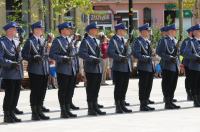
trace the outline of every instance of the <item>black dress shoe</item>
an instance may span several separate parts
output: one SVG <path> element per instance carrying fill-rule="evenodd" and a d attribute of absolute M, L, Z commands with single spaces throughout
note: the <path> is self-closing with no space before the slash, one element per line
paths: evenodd
<path fill-rule="evenodd" d="M 97 104 L 98 106 L 98 108 L 104 108 L 104 106 L 99 104 Z"/>
<path fill-rule="evenodd" d="M 93 106 L 95 110 L 98 115 L 106 115 L 106 112 L 101 111 L 99 108 L 97 103 L 94 103 L 94 106 Z"/>
<path fill-rule="evenodd" d="M 129 103 L 125 101 L 125 106 L 130 106 L 130 103 Z"/>
<path fill-rule="evenodd" d="M 93 103 L 94 102 L 88 102 L 88 115 L 91 116 L 97 116 L 98 115 L 96 111 L 95 110 Z"/>
<path fill-rule="evenodd" d="M 15 121 L 12 117 L 10 112 L 6 111 L 5 113 L 4 111 L 4 122 L 7 123 L 15 123 Z"/>
<path fill-rule="evenodd" d="M 155 104 L 155 102 L 150 100 L 149 99 L 147 103 L 150 104 Z"/>
<path fill-rule="evenodd" d="M 147 106 L 149 109 L 149 111 L 154 111 L 155 109 L 155 108 L 148 106 Z"/>
<path fill-rule="evenodd" d="M 175 105 L 177 104 L 172 103 L 172 105 L 174 108 L 175 109 L 180 109 L 182 107 Z"/>
<path fill-rule="evenodd" d="M 120 101 L 116 101 L 115 103 L 116 107 L 116 113 L 123 114 L 121 113 L 125 113 L 124 112 L 121 107 L 121 102 Z"/>
<path fill-rule="evenodd" d="M 46 117 L 43 113 L 39 113 L 39 116 L 41 120 L 49 120 L 51 118 L 47 116 Z"/>
<path fill-rule="evenodd" d="M 17 108 L 15 108 L 13 112 L 16 114 L 21 115 L 19 114 L 23 114 L 23 111 L 21 111 Z"/>
<path fill-rule="evenodd" d="M 173 105 L 170 103 L 165 103 L 165 109 L 175 109 Z"/>
<path fill-rule="evenodd" d="M 194 107 L 200 107 L 200 104 L 198 96 L 194 96 Z"/>
<path fill-rule="evenodd" d="M 21 119 L 20 119 L 15 116 L 14 112 L 11 112 L 11 116 L 15 122 L 21 122 Z"/>
<path fill-rule="evenodd" d="M 39 115 L 39 118 L 42 120 L 49 120 L 51 118 L 45 115 L 44 114 L 42 110 L 42 107 L 40 105 L 38 108 L 37 106 L 37 111 Z"/>
<path fill-rule="evenodd" d="M 192 95 L 189 95 L 188 93 L 187 97 L 187 101 L 193 101 L 193 99 Z"/>
<path fill-rule="evenodd" d="M 50 110 L 43 106 L 41 107 L 42 111 L 43 112 L 50 112 Z"/>
<path fill-rule="evenodd" d="M 77 115 L 70 112 L 71 111 L 66 111 L 66 113 L 69 117 L 74 118 L 78 117 L 77 116 Z"/>
<path fill-rule="evenodd" d="M 31 106 L 32 114 L 31 120 L 36 121 L 40 120 L 39 114 L 37 108 L 37 106 Z"/>
<path fill-rule="evenodd" d="M 121 104 L 121 110 L 122 108 L 123 112 L 128 113 L 132 113 L 132 110 L 126 108 L 125 101 L 122 101 Z"/>
<path fill-rule="evenodd" d="M 64 105 L 61 106 L 61 111 L 60 118 L 69 118 L 69 116 L 66 112 L 66 106 Z"/>
<path fill-rule="evenodd" d="M 80 108 L 76 106 L 72 103 L 71 102 L 70 107 L 72 110 L 79 110 Z"/>
<path fill-rule="evenodd" d="M 172 102 L 177 102 L 177 99 L 173 99 Z"/>
<path fill-rule="evenodd" d="M 140 111 L 154 111 L 156 109 L 151 107 L 150 107 L 146 105 L 141 105 L 140 107 Z"/>

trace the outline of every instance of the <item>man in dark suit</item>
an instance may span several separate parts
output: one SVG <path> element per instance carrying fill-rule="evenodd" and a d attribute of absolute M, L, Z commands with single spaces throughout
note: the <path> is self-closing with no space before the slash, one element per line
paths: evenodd
<path fill-rule="evenodd" d="M 70 107 L 72 100 L 72 96 L 73 94 L 75 77 L 77 73 L 76 72 L 76 61 L 74 49 L 70 39 L 71 33 L 72 28 L 68 22 L 64 22 L 64 23 L 58 25 L 58 28 L 60 35 L 53 40 L 52 46 L 50 50 L 50 57 L 56 61 L 56 67 L 57 75 L 58 87 L 59 85 L 58 95 L 61 111 L 61 118 L 77 117 L 77 115 L 70 112 Z"/>
<path fill-rule="evenodd" d="M 149 100 L 150 95 L 152 87 L 154 74 L 154 68 L 152 60 L 152 50 L 150 46 L 151 42 L 149 39 L 151 30 L 148 23 L 139 27 L 140 35 L 135 41 L 132 48 L 133 54 L 138 60 L 137 66 L 138 70 L 139 80 L 139 91 L 140 109 L 142 111 L 150 111 L 155 110 L 155 109 L 148 106 Z"/>
<path fill-rule="evenodd" d="M 183 54 L 184 54 L 186 58 L 190 59 L 188 67 L 190 72 L 189 77 L 190 75 L 191 83 L 191 91 L 194 102 L 194 107 L 200 107 L 200 91 L 199 87 L 200 79 L 200 24 L 198 24 L 194 26 L 192 30 L 193 30 L 193 32 L 194 38 L 189 40 L 188 44 L 187 45 Z"/>
<path fill-rule="evenodd" d="M 157 54 L 161 57 L 162 79 L 162 89 L 164 97 L 165 105 L 165 109 L 178 109 L 181 107 L 176 105 L 173 102 L 174 94 L 176 89 L 178 78 L 178 73 L 179 61 L 178 54 L 177 54 L 179 49 L 176 48 L 177 40 L 175 39 L 176 33 L 176 29 L 175 24 L 173 24 L 166 27 L 166 37 L 163 37 L 160 42 L 157 48 Z"/>
<path fill-rule="evenodd" d="M 20 56 L 20 48 L 18 48 L 17 42 L 14 38 L 17 32 L 17 23 L 13 22 L 11 22 L 7 24 L 2 28 L 5 30 L 6 34 L 6 36 L 1 38 L 0 41 L 0 64 L 2 67 L 2 72 L 1 74 L 3 79 L 3 83 L 5 91 L 5 95 L 3 103 L 4 118 L 4 122 L 8 123 L 21 122 L 21 119 L 18 119 L 15 115 L 14 111 L 16 108 L 18 102 L 20 91 L 21 85 L 21 81 L 23 78 L 23 71 L 22 60 Z"/>
<path fill-rule="evenodd" d="M 30 87 L 31 91 L 30 96 L 30 102 L 32 113 L 32 120 L 47 120 L 50 118 L 47 116 L 45 116 L 42 110 L 43 103 L 46 92 L 48 80 L 49 69 L 48 56 L 46 53 L 47 48 L 46 43 L 42 37 L 44 31 L 43 30 L 43 26 L 41 21 L 39 21 L 37 22 L 32 24 L 31 26 L 33 34 L 30 38 L 28 38 L 23 48 L 22 52 L 23 60 L 24 58 L 27 62 L 28 60 L 28 71 L 30 82 Z"/>
<path fill-rule="evenodd" d="M 88 106 L 88 115 L 94 115 L 92 116 L 101 115 L 105 115 L 106 113 L 107 112 L 102 112 L 99 108 L 97 103 L 98 101 L 98 96 L 100 88 L 100 86 L 102 78 L 102 64 L 101 53 L 99 45 L 99 41 L 96 38 L 98 34 L 98 28 L 96 23 L 91 23 L 85 29 L 88 34 L 88 36 L 83 39 L 80 46 L 79 51 L 79 57 L 83 59 L 84 63 L 84 70 L 86 75 L 87 83 L 86 89 Z"/>
<path fill-rule="evenodd" d="M 183 59 L 182 63 L 183 63 L 185 71 L 185 77 L 186 75 L 185 82 L 185 87 L 187 95 L 187 100 L 189 101 L 193 100 L 191 90 L 192 85 L 191 83 L 191 79 L 189 67 L 190 59 L 186 57 L 185 54 L 184 54 L 187 49 L 185 49 L 189 43 L 189 41 L 193 39 L 193 27 L 189 27 L 191 28 L 187 29 L 188 35 L 188 37 L 183 41 L 181 45 L 180 52 L 182 56 L 185 56 Z"/>
<path fill-rule="evenodd" d="M 127 108 L 125 104 L 126 93 L 128 88 L 130 72 L 132 71 L 131 60 L 131 49 L 129 45 L 126 45 L 125 40 L 125 38 L 124 38 L 127 33 L 127 28 L 124 24 L 120 23 L 115 26 L 115 28 L 116 34 L 112 37 L 109 43 L 108 52 L 108 56 L 113 59 L 113 63 L 112 68 L 113 72 L 113 76 L 115 84 L 114 93 L 114 98 L 116 106 L 116 113 L 129 113 L 133 111 L 128 109 Z"/>

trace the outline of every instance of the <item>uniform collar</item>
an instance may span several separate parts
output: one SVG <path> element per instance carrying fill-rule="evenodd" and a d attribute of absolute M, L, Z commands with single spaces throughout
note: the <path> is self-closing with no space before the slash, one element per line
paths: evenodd
<path fill-rule="evenodd" d="M 200 38 L 196 38 L 196 37 L 194 38 L 198 41 L 200 41 Z"/>
<path fill-rule="evenodd" d="M 87 35 L 91 38 L 93 39 L 97 39 L 96 38 L 90 35 Z"/>
<path fill-rule="evenodd" d="M 35 40 L 40 40 L 40 37 L 37 36 L 33 34 L 33 36 L 37 39 Z"/>
<path fill-rule="evenodd" d="M 10 38 L 6 36 L 6 37 L 9 41 L 13 41 L 14 40 L 14 36 L 13 38 Z"/>
<path fill-rule="evenodd" d="M 172 40 L 176 39 L 175 38 L 171 36 L 168 35 L 168 37 Z"/>
<path fill-rule="evenodd" d="M 116 35 L 121 41 L 122 37 L 124 40 L 124 36 L 121 36 L 116 34 Z"/>

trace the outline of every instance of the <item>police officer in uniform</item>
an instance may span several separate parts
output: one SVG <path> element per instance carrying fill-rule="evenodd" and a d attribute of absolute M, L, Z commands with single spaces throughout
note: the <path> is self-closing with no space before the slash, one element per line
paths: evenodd
<path fill-rule="evenodd" d="M 6 31 L 6 36 L 1 38 L 0 41 L 0 64 L 2 67 L 2 72 L 3 84 L 5 88 L 5 95 L 3 103 L 4 118 L 4 122 L 8 123 L 21 122 L 21 119 L 19 119 L 15 116 L 14 111 L 18 102 L 20 91 L 21 85 L 21 81 L 23 78 L 23 71 L 22 60 L 20 52 L 20 48 L 18 47 L 17 42 L 14 38 L 17 32 L 16 26 L 17 28 L 17 23 L 13 22 L 11 22 L 9 23 L 2 28 Z"/>
<path fill-rule="evenodd" d="M 148 106 L 149 99 L 152 88 L 154 73 L 154 67 L 152 61 L 152 50 L 150 46 L 150 42 L 151 43 L 149 39 L 151 30 L 148 23 L 139 27 L 140 35 L 135 41 L 133 45 L 132 50 L 134 55 L 138 60 L 137 66 L 138 70 L 139 80 L 139 93 L 140 107 L 140 111 L 150 111 L 155 110 L 155 109 Z"/>
<path fill-rule="evenodd" d="M 184 66 L 186 79 L 185 77 L 185 87 L 187 95 L 187 100 L 190 101 L 192 100 L 191 85 L 191 80 L 190 71 L 188 67 L 189 65 L 190 59 L 186 57 L 184 57 L 182 61 L 182 62 Z M 193 39 L 193 27 L 190 27 L 188 30 L 187 28 L 188 36 L 182 43 L 180 50 L 181 55 L 184 56 L 184 53 L 186 49 L 185 49 L 187 46 L 189 42 L 189 41 Z"/>
<path fill-rule="evenodd" d="M 107 112 L 102 112 L 99 108 L 97 103 L 98 101 L 98 93 L 99 93 L 102 76 L 102 64 L 101 53 L 98 41 L 97 41 L 96 37 L 98 34 L 98 28 L 96 23 L 91 23 L 85 29 L 88 34 L 88 36 L 83 39 L 80 46 L 79 51 L 79 57 L 83 59 L 84 63 L 84 69 L 87 81 L 86 92 L 87 96 L 88 110 L 88 115 L 94 115 L 92 116 L 101 115 L 105 115 L 106 113 Z"/>
<path fill-rule="evenodd" d="M 30 102 L 32 113 L 32 120 L 47 120 L 50 118 L 47 116 L 45 116 L 42 110 L 43 102 L 46 92 L 48 80 L 49 68 L 48 60 L 48 56 L 46 53 L 47 47 L 46 43 L 47 44 L 41 36 L 43 35 L 43 26 L 41 21 L 39 21 L 31 25 L 32 30 L 33 34 L 30 38 L 28 38 L 23 48 L 22 53 L 23 58 L 27 61 L 28 61 L 28 71 L 30 82 L 30 91 L 31 89 L 30 98 Z"/>
<path fill-rule="evenodd" d="M 189 43 L 188 43 L 184 53 L 186 57 L 186 58 L 190 59 L 189 64 L 189 68 L 190 74 L 189 74 L 191 81 L 191 85 L 192 95 L 194 102 L 194 107 L 200 107 L 200 91 L 199 87 L 200 77 L 200 24 L 198 24 L 194 26 L 192 30 L 193 30 L 193 32 L 194 38 L 189 40 Z"/>
<path fill-rule="evenodd" d="M 75 60 L 75 54 L 73 46 L 70 39 L 71 33 L 72 28 L 68 22 L 64 22 L 64 23 L 58 25 L 58 29 L 60 34 L 60 36 L 56 37 L 53 42 L 50 51 L 50 57 L 56 61 L 56 67 L 57 75 L 58 87 L 59 85 L 58 95 L 61 111 L 61 118 L 77 117 L 77 115 L 70 112 L 70 105 L 72 101 L 72 95 L 76 73 Z"/>
<path fill-rule="evenodd" d="M 165 105 L 165 109 L 177 109 L 181 107 L 179 106 L 178 106 L 173 103 L 174 93 L 175 92 L 178 78 L 178 70 L 179 62 L 177 53 L 178 51 L 176 44 L 177 43 L 175 38 L 176 34 L 176 29 L 175 24 L 173 24 L 168 26 L 167 25 L 166 30 L 167 34 L 166 37 L 162 38 L 159 45 L 158 46 L 156 52 L 157 50 L 157 54 L 161 57 L 162 64 L 161 62 L 162 74 L 162 89 L 164 97 Z"/>
<path fill-rule="evenodd" d="M 129 82 L 129 77 L 131 70 L 132 72 L 131 59 L 131 47 L 125 43 L 125 38 L 124 38 L 127 33 L 127 28 L 124 24 L 120 23 L 116 25 L 115 24 L 115 29 L 116 33 L 111 39 L 109 43 L 108 52 L 108 56 L 113 59 L 113 63 L 112 67 L 113 73 L 113 78 L 115 79 L 114 98 L 116 106 L 116 113 L 129 113 L 133 111 L 128 109 L 127 109 L 125 105 L 125 99 L 128 86 Z"/>

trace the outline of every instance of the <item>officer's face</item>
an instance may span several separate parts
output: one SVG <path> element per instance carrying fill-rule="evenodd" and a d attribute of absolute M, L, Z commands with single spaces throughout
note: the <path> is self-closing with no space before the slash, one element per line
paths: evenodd
<path fill-rule="evenodd" d="M 70 36 L 72 31 L 70 30 L 72 29 L 64 28 L 65 29 L 61 30 L 61 35 L 66 36 Z"/>
<path fill-rule="evenodd" d="M 33 34 L 35 34 L 37 36 L 42 36 L 44 31 L 43 28 L 36 28 L 33 30 Z"/>
<path fill-rule="evenodd" d="M 195 30 L 193 33 L 195 37 L 200 38 L 200 30 Z"/>
<path fill-rule="evenodd" d="M 97 29 L 90 29 L 89 32 L 89 34 L 93 36 L 97 36 L 99 32 L 99 30 Z"/>
<path fill-rule="evenodd" d="M 148 38 L 150 36 L 151 30 L 143 30 L 142 32 L 141 30 L 141 35 L 146 38 Z"/>
<path fill-rule="evenodd" d="M 17 30 L 14 26 L 13 28 L 9 28 L 6 32 L 7 35 L 11 37 L 12 37 L 16 36 L 17 32 Z"/>
<path fill-rule="evenodd" d="M 121 36 L 126 36 L 127 32 L 127 30 L 119 29 L 118 31 L 117 29 L 117 34 Z"/>
<path fill-rule="evenodd" d="M 168 32 L 170 36 L 171 36 L 175 37 L 177 32 L 176 30 L 169 30 Z"/>

